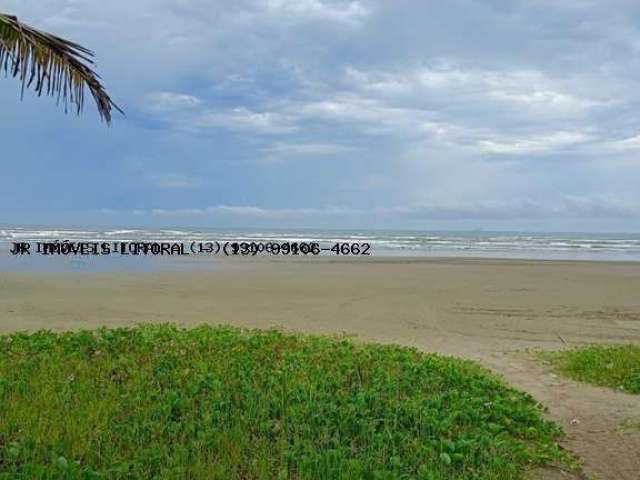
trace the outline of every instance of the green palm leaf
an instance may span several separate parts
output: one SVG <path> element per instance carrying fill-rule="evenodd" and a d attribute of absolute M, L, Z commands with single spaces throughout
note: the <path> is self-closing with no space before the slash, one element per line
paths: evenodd
<path fill-rule="evenodd" d="M 22 23 L 14 16 L 0 13 L 0 72 L 19 78 L 22 82 L 22 95 L 26 88 L 32 88 L 39 96 L 43 94 L 56 97 L 58 102 L 63 104 L 66 112 L 70 104 L 78 114 L 83 110 L 85 96 L 85 88 L 87 88 L 95 101 L 101 119 L 108 124 L 112 121 L 112 110 L 122 111 L 112 100 L 100 82 L 100 78 L 92 68 L 94 53 L 80 45 L 45 32 L 40 31 Z"/>

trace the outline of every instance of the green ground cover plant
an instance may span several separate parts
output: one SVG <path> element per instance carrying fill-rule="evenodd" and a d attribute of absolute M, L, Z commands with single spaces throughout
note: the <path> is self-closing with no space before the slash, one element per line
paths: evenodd
<path fill-rule="evenodd" d="M 640 345 L 624 344 L 622 345 L 595 345 L 557 352 L 545 352 L 541 354 L 544 359 L 550 362 L 555 370 L 559 373 L 574 379 L 597 385 L 620 389 L 630 393 L 640 394 Z"/>
<path fill-rule="evenodd" d="M 506 479 L 519 478 L 530 468 L 567 459 L 557 442 L 562 434 L 560 427 L 542 418 L 540 406 L 527 394 L 513 389 L 473 362 L 427 354 L 405 347 L 355 343 L 345 339 L 284 334 L 277 331 L 247 331 L 231 328 L 206 326 L 190 329 L 166 325 L 60 333 L 19 333 L 0 337 L 0 478 L 61 479 Z"/>

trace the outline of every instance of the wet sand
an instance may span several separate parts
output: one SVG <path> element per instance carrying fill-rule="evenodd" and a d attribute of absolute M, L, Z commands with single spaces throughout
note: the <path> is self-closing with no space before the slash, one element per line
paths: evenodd
<path fill-rule="evenodd" d="M 585 473 L 602 478 L 636 479 L 640 468 L 640 431 L 621 427 L 630 420 L 640 420 L 640 397 L 559 379 L 521 352 L 528 348 L 558 349 L 587 343 L 640 341 L 640 263 L 535 261 L 472 259 L 378 258 L 343 260 L 320 259 L 298 260 L 236 259 L 211 272 L 136 273 L 0 273 L 0 331 L 89 328 L 151 322 L 174 322 L 185 325 L 212 323 L 326 334 L 346 333 L 360 340 L 401 343 L 427 350 L 475 359 L 507 378 L 513 384 L 528 391 L 551 408 L 551 416 L 564 424 L 568 434 L 567 446 L 585 459 Z M 544 473 L 552 479 L 553 471 Z"/>

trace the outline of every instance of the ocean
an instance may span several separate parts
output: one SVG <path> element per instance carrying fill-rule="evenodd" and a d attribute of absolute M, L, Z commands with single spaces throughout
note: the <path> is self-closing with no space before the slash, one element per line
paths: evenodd
<path fill-rule="evenodd" d="M 132 228 L 63 228 L 23 226 L 0 226 L 0 271 L 145 271 L 219 268 L 217 262 L 196 262 L 191 259 L 170 257 L 160 260 L 149 256 L 121 255 L 95 256 L 68 255 L 62 256 L 15 256 L 10 253 L 14 242 L 100 242 L 168 242 L 173 243 L 214 242 L 299 243 L 318 242 L 326 251 L 321 252 L 322 256 L 336 255 L 328 249 L 337 244 L 368 244 L 370 256 L 469 257 L 562 260 L 623 261 L 640 261 L 640 234 L 620 233 L 547 233 L 480 231 L 429 231 L 286 229 L 198 229 L 176 228 L 154 229 Z M 217 255 L 206 255 L 213 260 L 220 256 L 221 252 Z"/>

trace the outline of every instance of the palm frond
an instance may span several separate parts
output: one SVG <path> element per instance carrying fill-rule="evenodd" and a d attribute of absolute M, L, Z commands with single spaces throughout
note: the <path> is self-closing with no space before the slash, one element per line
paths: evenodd
<path fill-rule="evenodd" d="M 89 90 L 96 104 L 100 118 L 108 124 L 111 122 L 113 109 L 124 113 L 112 100 L 100 82 L 100 78 L 92 68 L 93 62 L 93 52 L 78 44 L 36 29 L 22 23 L 14 16 L 0 13 L 0 72 L 19 78 L 22 83 L 22 96 L 26 88 L 32 88 L 40 97 L 43 93 L 49 96 L 57 97 L 57 102 L 63 104 L 66 112 L 71 104 L 78 115 L 83 109 L 85 97 L 85 87 Z"/>

